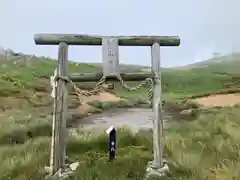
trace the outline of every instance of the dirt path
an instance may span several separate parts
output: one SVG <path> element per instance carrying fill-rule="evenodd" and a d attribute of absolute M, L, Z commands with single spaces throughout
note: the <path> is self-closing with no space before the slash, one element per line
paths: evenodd
<path fill-rule="evenodd" d="M 96 100 L 101 101 L 118 101 L 122 99 L 114 95 L 107 92 L 102 92 L 96 95 L 94 95 L 87 97 L 82 97 L 83 103 L 85 103 Z"/>
<path fill-rule="evenodd" d="M 80 98 L 82 98 L 82 102 L 81 106 L 78 107 L 79 112 L 83 113 L 84 114 L 90 112 L 91 112 L 95 109 L 92 106 L 88 105 L 89 102 L 94 101 L 99 101 L 103 102 L 106 101 L 110 102 L 110 101 L 114 102 L 119 101 L 122 99 L 114 95 L 107 92 L 101 92 L 101 93 L 87 97 L 83 96 Z"/>
<path fill-rule="evenodd" d="M 196 102 L 202 105 L 206 108 L 218 107 L 233 106 L 237 104 L 240 104 L 240 93 L 237 93 L 233 94 L 224 94 L 212 95 L 207 97 L 203 97 L 195 99 Z"/>

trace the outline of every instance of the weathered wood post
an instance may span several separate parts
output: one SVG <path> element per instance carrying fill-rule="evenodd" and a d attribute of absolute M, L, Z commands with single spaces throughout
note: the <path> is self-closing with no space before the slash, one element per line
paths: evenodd
<path fill-rule="evenodd" d="M 105 37 L 103 38 L 102 39 L 102 52 L 103 70 L 103 75 L 106 76 L 110 76 L 114 74 L 119 75 L 120 75 L 119 68 L 119 54 L 118 39 L 114 38 L 111 38 Z"/>
<path fill-rule="evenodd" d="M 67 100 L 68 94 L 68 90 L 66 84 L 67 82 L 62 79 L 60 79 L 59 85 L 61 90 L 60 95 L 61 100 L 60 105 L 60 114 L 61 119 L 60 130 L 61 130 L 60 137 L 60 148 L 61 152 L 60 153 L 61 157 L 60 161 L 61 159 L 60 165 L 62 166 L 59 168 L 65 169 L 65 163 L 66 155 L 65 153 L 66 149 L 65 144 L 66 146 L 66 140 L 68 133 L 67 134 L 66 123 L 68 107 Z M 59 44 L 59 65 L 60 69 L 59 76 L 62 77 L 68 77 L 68 45 L 65 43 L 63 42 Z"/>
<path fill-rule="evenodd" d="M 153 95 L 152 106 L 154 114 L 153 127 L 153 161 L 149 163 L 149 167 L 147 169 L 148 176 L 151 175 L 155 175 L 160 176 L 164 175 L 166 168 L 165 169 L 163 168 L 165 164 L 164 163 L 163 156 L 164 136 L 163 132 L 164 132 L 163 124 L 164 122 L 163 118 L 162 101 L 161 97 L 162 93 L 161 80 L 161 76 L 160 55 L 160 44 L 157 42 L 151 46 L 151 70 L 154 77 L 153 78 L 154 87 L 153 90 Z"/>
<path fill-rule="evenodd" d="M 57 66 L 56 72 L 55 76 L 53 80 L 54 80 L 56 84 L 54 88 L 55 93 L 54 94 L 54 112 L 53 116 L 52 137 L 52 145 L 51 149 L 50 166 L 50 174 L 53 175 L 60 169 L 64 169 L 65 167 L 65 140 L 67 132 L 66 131 L 66 126 L 67 104 L 67 99 L 68 93 L 65 81 L 57 77 L 67 77 L 67 73 L 68 51 L 68 45 L 65 43 L 61 42 L 60 44 L 59 42 L 59 48 Z"/>
<path fill-rule="evenodd" d="M 176 46 L 180 45 L 180 38 L 175 36 L 105 36 L 107 37 L 99 36 L 82 35 L 74 34 L 36 34 L 34 38 L 36 44 L 47 45 L 59 45 L 59 61 L 57 75 L 62 76 L 67 76 L 66 65 L 67 67 L 67 45 L 102 45 L 103 65 L 103 72 L 99 73 L 75 73 L 69 76 L 69 79 L 74 82 L 93 82 L 98 81 L 105 77 L 112 80 L 120 80 L 123 86 L 128 89 L 138 89 L 136 88 L 130 88 L 125 85 L 123 81 L 139 81 L 146 80 L 146 78 L 153 78 L 154 84 L 152 106 L 154 112 L 153 133 L 153 147 L 154 151 L 153 156 L 153 162 L 150 163 L 147 169 L 149 175 L 153 174 L 158 176 L 162 176 L 165 170 L 163 158 L 163 118 L 162 114 L 161 91 L 160 57 L 160 46 Z M 52 169 L 51 174 L 55 173 L 61 169 L 65 169 L 65 155 L 66 119 L 66 96 L 67 92 L 64 81 L 60 80 L 55 87 L 56 93 L 54 106 L 52 151 L 51 154 L 51 165 Z M 119 58 L 118 45 L 123 46 L 151 46 L 152 64 L 152 73 L 119 73 Z"/>
<path fill-rule="evenodd" d="M 153 109 L 155 114 L 154 115 L 154 127 L 153 131 L 154 135 L 153 136 L 154 152 L 154 156 L 153 165 L 160 167 L 162 166 L 162 146 L 160 145 L 161 139 L 163 135 L 163 118 L 162 114 L 161 97 L 162 90 L 161 87 L 161 83 L 160 64 L 160 47 L 159 43 L 154 43 L 151 48 L 151 54 L 152 68 L 152 72 L 154 76 L 153 80 L 154 84 L 153 95 Z"/>

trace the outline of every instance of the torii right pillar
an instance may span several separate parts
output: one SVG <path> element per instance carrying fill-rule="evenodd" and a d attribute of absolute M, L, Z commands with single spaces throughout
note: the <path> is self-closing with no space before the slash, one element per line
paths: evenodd
<path fill-rule="evenodd" d="M 151 69 L 153 76 L 153 80 L 154 84 L 153 89 L 153 93 L 152 106 L 154 114 L 153 125 L 153 161 L 149 162 L 147 169 L 147 177 L 152 176 L 164 176 L 166 171 L 168 171 L 168 167 L 166 162 L 163 158 L 164 135 L 164 123 L 162 105 L 162 100 L 161 98 L 162 94 L 161 79 L 161 75 L 160 54 L 160 44 L 157 42 L 151 46 Z"/>

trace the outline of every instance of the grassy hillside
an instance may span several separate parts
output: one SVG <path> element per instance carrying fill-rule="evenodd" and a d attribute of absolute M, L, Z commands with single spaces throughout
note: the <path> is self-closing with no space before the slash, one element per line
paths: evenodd
<path fill-rule="evenodd" d="M 164 69 L 162 74 L 163 86 L 163 91 L 166 98 L 172 98 L 187 97 L 195 95 L 210 93 L 231 89 L 238 89 L 240 80 L 239 73 L 240 64 L 236 59 L 233 61 L 224 61 L 217 63 L 213 63 L 206 67 L 202 68 L 201 67 L 182 70 Z M 39 60 L 26 61 L 22 60 L 10 61 L 1 61 L 0 77 L 1 75 L 0 83 L 2 84 L 0 87 L 0 95 L 4 96 L 9 93 L 13 94 L 25 89 L 32 90 L 40 89 L 45 90 L 49 89 L 46 84 L 48 78 L 51 76 L 56 65 L 55 61 L 51 60 L 37 59 Z M 101 71 L 101 67 L 97 64 L 87 64 L 81 63 L 77 65 L 74 63 L 69 63 L 69 73 L 78 72 L 97 72 Z M 144 71 L 142 67 L 134 66 L 122 65 L 124 71 Z M 121 96 L 135 96 L 137 93 L 130 93 L 119 87 L 117 92 Z M 137 92 L 139 96 L 147 92 L 145 88 Z M 130 85 L 136 85 L 136 82 L 131 82 Z M 90 83 L 92 87 L 95 83 Z M 85 86 L 86 83 L 81 83 Z"/>
<path fill-rule="evenodd" d="M 149 67 L 141 65 L 127 64 L 120 64 L 120 71 L 123 72 L 133 72 L 138 71 L 142 69 L 148 69 Z M 102 63 L 91 63 L 97 66 L 102 67 Z"/>
<path fill-rule="evenodd" d="M 221 91 L 225 91 L 238 89 L 240 85 L 240 75 L 239 71 L 240 67 L 240 54 L 238 53 L 231 55 L 223 56 L 204 61 L 187 66 L 182 69 L 172 69 L 166 70 L 163 75 L 164 87 L 166 93 L 172 93 L 177 94 L 183 96 L 191 96 L 203 94 L 213 93 Z"/>
<path fill-rule="evenodd" d="M 234 64 L 238 66 L 236 67 L 239 67 L 237 62 L 239 62 L 240 60 L 240 53 L 232 53 L 234 54 L 230 54 L 222 56 L 215 57 L 207 60 L 191 64 L 185 66 L 182 68 L 192 68 L 205 67 L 218 65 L 222 66 L 227 65 L 233 66 Z"/>
<path fill-rule="evenodd" d="M 2 85 L 0 88 L 0 94 L 5 95 L 5 93 L 18 93 L 23 90 L 37 89 L 46 88 L 47 90 L 46 84 L 41 84 L 41 79 L 47 79 L 52 75 L 54 70 L 56 66 L 56 61 L 48 60 L 39 60 L 27 61 L 23 60 L 19 59 L 21 60 L 11 61 L 0 61 L 1 65 L 0 74 L 1 78 L 0 81 Z M 95 65 L 83 64 L 77 67 L 75 63 L 69 63 L 69 71 L 72 72 L 85 72 L 100 71 L 100 68 Z"/>
<path fill-rule="evenodd" d="M 0 180 L 42 180 L 44 174 L 42 170 L 45 165 L 49 163 L 52 112 L 51 103 L 47 106 L 42 104 L 49 102 L 49 95 L 50 89 L 48 81 L 49 76 L 52 75 L 55 65 L 54 61 L 37 59 L 39 60 L 29 61 L 20 60 L 14 61 L 0 61 L 0 115 L 1 119 L 0 136 Z M 177 180 L 219 180 L 240 179 L 239 167 L 240 157 L 240 136 L 239 105 L 231 108 L 226 108 L 205 110 L 201 110 L 201 114 L 192 121 L 170 122 L 169 128 L 166 132 L 166 146 L 164 155 L 169 162 L 170 170 L 171 170 L 166 179 Z M 146 164 L 152 157 L 152 138 L 150 132 L 141 132 L 134 134 L 126 130 L 119 130 L 117 146 L 117 160 L 112 164 L 107 163 L 107 139 L 105 134 L 98 136 L 94 134 L 90 135 L 80 134 L 76 136 L 71 136 L 68 142 L 67 151 L 70 161 L 81 161 L 79 168 L 71 180 L 109 180 L 107 179 L 117 180 L 121 179 L 128 180 L 142 180 L 144 175 Z M 166 99 L 177 100 L 183 98 L 210 93 L 226 92 L 232 90 L 238 91 L 239 85 L 239 74 L 236 69 L 237 65 L 231 62 L 227 67 L 224 62 L 205 67 L 182 70 L 163 69 L 163 91 Z M 98 65 L 90 64 L 82 64 L 69 63 L 69 72 L 91 72 L 102 71 Z M 119 87 L 115 93 L 119 96 L 140 98 L 146 97 L 147 89 L 145 88 L 137 92 L 130 93 Z M 22 101 L 22 98 L 27 98 L 31 103 Z M 134 85 L 137 83 L 130 82 L 129 85 Z"/>

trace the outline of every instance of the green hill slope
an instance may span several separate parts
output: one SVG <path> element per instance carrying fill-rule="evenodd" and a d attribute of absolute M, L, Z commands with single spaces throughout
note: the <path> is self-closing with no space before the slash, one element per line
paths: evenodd
<path fill-rule="evenodd" d="M 240 86 L 240 54 L 232 54 L 234 55 L 224 56 L 193 64 L 185 67 L 181 69 L 172 69 L 166 70 L 163 74 L 163 78 L 164 82 L 165 92 L 185 95 L 189 94 L 199 94 L 212 93 L 229 89 L 238 89 Z"/>
<path fill-rule="evenodd" d="M 5 180 L 9 179 L 14 180 L 42 180 L 44 176 L 43 170 L 44 166 L 49 164 L 49 160 L 51 136 L 52 107 L 48 107 L 30 106 L 23 106 L 21 101 L 17 102 L 17 98 L 21 97 L 28 92 L 28 95 L 34 98 L 44 92 L 44 97 L 51 90 L 49 84 L 49 78 L 52 74 L 56 64 L 55 61 L 36 58 L 30 61 L 22 60 L 0 60 L 0 113 L 1 117 L 0 136 L 0 180 Z M 181 121 L 181 124 L 175 122 L 169 123 L 169 129 L 165 131 L 166 136 L 165 140 L 164 155 L 168 161 L 170 169 L 170 173 L 166 179 L 177 180 L 201 180 L 210 179 L 216 180 L 221 179 L 225 180 L 234 179 L 239 179 L 240 155 L 239 107 L 216 110 L 216 109 L 207 111 L 192 122 Z M 112 163 L 108 163 L 107 147 L 108 143 L 106 134 L 98 136 L 80 133 L 75 136 L 70 136 L 67 142 L 67 152 L 70 162 L 80 161 L 80 166 L 70 180 L 95 180 L 99 179 L 104 180 L 117 180 L 121 179 L 126 180 L 143 180 L 147 162 L 152 159 L 152 134 L 149 132 L 139 132 L 134 134 L 128 131 L 119 129 L 117 139 L 117 156 L 116 161 Z M 239 85 L 239 79 L 237 69 L 233 67 L 235 62 L 233 62 L 227 66 L 220 63 L 209 66 L 182 70 L 163 69 L 163 92 L 166 97 L 171 98 L 180 98 L 209 93 L 213 93 L 227 91 L 231 89 L 238 89 Z M 99 65 L 79 63 L 69 63 L 69 72 L 94 72 L 101 71 Z M 136 93 L 130 93 L 119 87 L 117 89 L 117 95 L 146 97 L 148 92 L 146 88 Z M 21 103 L 20 108 L 11 108 L 8 103 L 16 104 Z M 130 82 L 129 85 L 135 85 L 136 83 Z"/>
<path fill-rule="evenodd" d="M 235 55 L 235 58 L 228 60 L 222 60 L 224 56 L 217 60 L 209 60 L 208 66 L 203 66 L 187 69 L 175 70 L 177 69 L 163 69 L 162 75 L 163 85 L 163 91 L 166 96 L 172 98 L 185 97 L 202 94 L 211 93 L 222 91 L 229 89 L 237 89 L 240 85 L 240 74 L 239 72 L 240 64 Z M 40 59 L 36 59 L 28 61 L 20 59 L 16 60 L 0 61 L 0 84 L 1 82 L 0 91 L 0 96 L 4 96 L 9 94 L 20 93 L 20 91 L 27 89 L 28 90 L 46 90 L 50 88 L 46 84 L 54 69 L 56 66 L 56 61 L 52 60 Z M 102 70 L 99 64 L 92 64 L 69 62 L 69 73 L 80 72 L 98 72 Z M 145 69 L 140 66 L 126 65 L 122 65 L 122 71 L 145 71 Z M 117 92 L 122 96 L 128 96 L 135 95 L 135 93 L 131 93 L 124 91 L 120 86 Z M 136 85 L 138 82 L 130 82 L 130 85 Z M 146 90 L 140 90 L 141 93 L 145 93 L 148 91 Z M 142 97 L 142 94 L 138 95 Z"/>
<path fill-rule="evenodd" d="M 187 65 L 182 68 L 198 68 L 202 67 L 215 66 L 221 68 L 225 66 L 229 66 L 227 67 L 231 69 L 224 69 L 226 72 L 226 70 L 230 71 L 234 71 L 238 68 L 240 67 L 240 53 L 235 53 L 227 55 L 226 55 L 213 58 L 203 61 Z"/>

